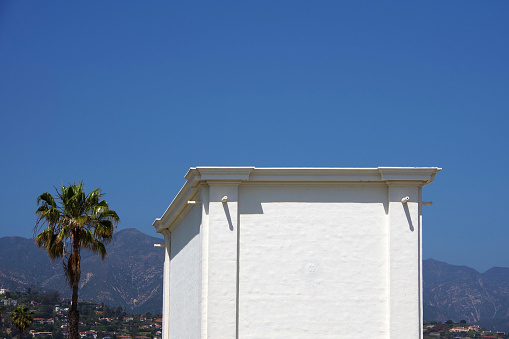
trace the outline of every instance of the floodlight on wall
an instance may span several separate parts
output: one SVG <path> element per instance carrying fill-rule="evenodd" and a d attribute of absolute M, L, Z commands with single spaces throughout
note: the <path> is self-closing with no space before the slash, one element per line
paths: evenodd
<path fill-rule="evenodd" d="M 197 205 L 201 204 L 201 201 L 191 201 L 191 200 L 187 202 L 187 204 L 192 205 Z"/>
<path fill-rule="evenodd" d="M 228 196 L 223 196 L 221 200 L 222 203 L 226 203 L 228 200 Z"/>
<path fill-rule="evenodd" d="M 403 204 L 406 204 L 409 200 L 410 199 L 409 196 L 406 196 L 402 198 L 401 201 Z"/>
<path fill-rule="evenodd" d="M 163 248 L 165 248 L 165 245 L 163 244 L 154 244 L 154 247 Z"/>

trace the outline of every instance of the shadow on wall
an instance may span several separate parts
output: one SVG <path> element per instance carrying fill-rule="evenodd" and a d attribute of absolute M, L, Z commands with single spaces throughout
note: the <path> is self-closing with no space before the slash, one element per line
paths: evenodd
<path fill-rule="evenodd" d="M 386 214 L 388 213 L 387 190 L 387 186 L 382 184 L 378 185 L 350 184 L 314 186 L 300 185 L 292 186 L 288 185 L 274 186 L 255 186 L 239 187 L 239 214 L 264 214 L 262 203 L 283 203 L 287 202 L 294 203 L 364 203 L 383 204 Z M 172 232 L 171 255 L 172 258 L 178 254 L 195 236 L 199 235 L 201 220 L 201 208 L 192 208 L 186 217 L 180 223 L 182 227 L 178 227 Z M 223 203 L 223 207 L 230 231 L 235 230 L 232 220 L 229 208 L 227 203 Z M 404 211 L 408 222 L 410 231 L 414 232 L 414 227 L 409 209 L 407 205 L 403 204 Z"/>
<path fill-rule="evenodd" d="M 406 204 L 402 204 L 404 209 L 405 213 L 409 226 L 410 231 L 414 232 L 414 228 L 410 213 L 409 209 L 408 204 L 404 203 Z"/>
<path fill-rule="evenodd" d="M 239 210 L 240 214 L 263 214 L 262 203 L 276 203 L 281 202 L 300 203 L 376 203 L 378 204 L 383 203 L 387 213 L 387 185 L 343 184 L 336 185 L 310 186 L 303 185 L 291 186 L 287 185 L 277 186 L 251 186 L 239 188 Z M 305 193 L 309 191 L 310 195 Z"/>
<path fill-rule="evenodd" d="M 227 202 L 223 202 L 223 208 L 225 212 L 225 213 L 228 223 L 230 231 L 233 231 L 234 229 L 232 221 L 230 212 L 228 206 Z M 263 211 L 262 212 L 263 214 Z"/>
<path fill-rule="evenodd" d="M 200 231 L 201 217 L 201 208 L 197 207 L 193 207 L 182 221 L 180 222 L 180 226 L 173 230 L 171 238 L 171 249 L 170 258 L 174 258 L 192 239 L 198 235 Z"/>

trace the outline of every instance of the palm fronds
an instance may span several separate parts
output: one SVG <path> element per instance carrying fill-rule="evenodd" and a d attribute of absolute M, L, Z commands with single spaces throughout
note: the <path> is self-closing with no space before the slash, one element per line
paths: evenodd
<path fill-rule="evenodd" d="M 114 230 L 119 221 L 119 217 L 114 210 L 110 210 L 106 201 L 100 200 L 103 195 L 99 188 L 92 191 L 87 195 L 85 194 L 83 182 L 67 186 L 61 185 L 60 190 L 56 189 L 56 198 L 46 191 L 37 198 L 38 207 L 36 211 L 37 221 L 34 230 L 36 243 L 40 248 L 44 248 L 52 260 L 63 258 L 63 267 L 68 283 L 73 291 L 73 295 L 70 314 L 76 314 L 79 320 L 77 310 L 77 294 L 81 273 L 81 260 L 80 251 L 82 247 L 99 255 L 103 261 L 107 253 L 105 245 L 113 239 Z M 78 321 L 69 316 L 69 333 L 71 338 L 78 338 L 77 325 Z"/>

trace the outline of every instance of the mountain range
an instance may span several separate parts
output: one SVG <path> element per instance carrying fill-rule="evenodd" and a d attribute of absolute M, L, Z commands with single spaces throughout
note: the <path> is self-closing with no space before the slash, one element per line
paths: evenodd
<path fill-rule="evenodd" d="M 79 295 L 81 299 L 103 302 L 111 306 L 121 306 L 129 312 L 161 314 L 164 251 L 160 248 L 155 248 L 152 244 L 163 243 L 162 239 L 149 236 L 135 229 L 125 229 L 118 232 L 113 242 L 107 246 L 108 255 L 104 261 L 87 251 L 82 251 L 82 273 Z M 432 259 L 423 260 L 423 298 L 424 320 L 429 321 L 465 320 L 469 323 L 499 330 L 509 330 L 509 268 L 495 267 L 483 273 L 469 267 L 452 265 Z M 19 237 L 2 237 L 0 241 L 0 286 L 15 291 L 25 291 L 30 287 L 45 291 L 57 290 L 65 297 L 70 297 L 70 290 L 66 284 L 61 261 L 51 262 L 44 250 L 38 249 L 33 240 Z"/>
<path fill-rule="evenodd" d="M 432 259 L 423 260 L 423 296 L 424 320 L 431 321 L 446 321 L 450 319 L 456 321 L 465 320 L 470 324 L 477 324 L 487 328 L 505 331 L 509 331 L 509 268 L 501 267 L 494 267 L 483 273 L 469 267 L 452 265 Z"/>
<path fill-rule="evenodd" d="M 163 249 L 154 247 L 154 243 L 163 243 L 162 239 L 149 236 L 135 229 L 125 229 L 117 232 L 114 241 L 107 245 L 108 256 L 101 262 L 100 257 L 84 250 L 82 252 L 81 276 L 79 298 L 85 300 L 92 300 L 105 303 L 112 306 L 121 306 L 129 312 L 161 314 L 164 253 Z M 71 291 L 66 282 L 61 260 L 50 261 L 45 251 L 37 247 L 33 240 L 20 237 L 1 237 L 0 242 L 0 286 L 13 291 L 25 291 L 30 287 L 35 287 L 42 291 L 59 291 L 62 296 L 70 297 Z"/>

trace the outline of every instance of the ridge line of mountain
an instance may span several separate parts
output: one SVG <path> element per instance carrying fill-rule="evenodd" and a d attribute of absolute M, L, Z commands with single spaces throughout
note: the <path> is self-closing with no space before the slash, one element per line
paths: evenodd
<path fill-rule="evenodd" d="M 80 298 L 122 307 L 132 313 L 161 313 L 164 251 L 160 248 L 154 247 L 154 243 L 161 243 L 162 239 L 149 236 L 134 228 L 117 231 L 115 241 L 107 246 L 108 256 L 102 263 L 98 256 L 86 251 L 82 253 L 82 279 L 80 283 Z M 458 266 L 430 258 L 422 261 L 423 281 L 423 298 L 424 320 L 430 321 L 465 320 L 469 323 L 492 327 L 505 331 L 509 331 L 509 268 L 495 266 L 482 273 L 465 265 Z M 70 295 L 60 261 L 51 262 L 44 250 L 38 249 L 33 240 L 17 236 L 0 238 L 0 286 L 12 290 L 23 291 L 33 286 L 42 290 L 56 290 L 66 297 Z"/>
<path fill-rule="evenodd" d="M 162 284 L 164 252 L 159 248 L 153 247 L 154 243 L 161 243 L 162 239 L 149 236 L 134 228 L 128 228 L 116 232 L 114 241 L 107 245 L 108 256 L 101 262 L 100 258 L 86 250 L 82 252 L 82 278 L 80 282 L 80 298 L 104 303 L 114 306 L 121 306 L 130 312 L 139 313 L 151 312 L 160 314 L 162 303 Z M 61 260 L 50 261 L 45 251 L 37 247 L 33 239 L 15 236 L 0 238 L 0 287 L 12 290 L 23 291 L 32 286 L 36 287 L 42 291 L 53 290 L 60 292 L 62 296 L 69 296 L 70 292 L 62 268 Z"/>

